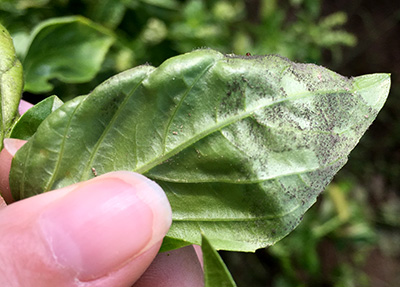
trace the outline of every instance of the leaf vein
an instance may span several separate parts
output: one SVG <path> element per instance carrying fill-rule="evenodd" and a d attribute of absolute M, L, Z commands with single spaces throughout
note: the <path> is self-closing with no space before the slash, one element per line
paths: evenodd
<path fill-rule="evenodd" d="M 105 138 L 108 133 L 114 125 L 113 125 L 118 117 L 119 117 L 123 109 L 124 108 L 131 97 L 142 83 L 143 81 L 146 77 L 143 77 L 137 84 L 126 96 L 121 105 L 119 105 L 117 110 L 109 122 L 105 127 L 104 130 L 99 138 L 96 143 L 92 151 L 85 167 L 84 170 L 88 171 L 91 170 L 93 161 L 96 155 L 97 155 L 97 151 L 100 149 L 101 145 Z M 85 176 L 84 172 L 82 172 L 81 176 L 80 181 L 84 180 Z M 132 153 L 136 154 L 136 151 Z"/>
<path fill-rule="evenodd" d="M 86 99 L 83 99 L 75 108 L 73 112 L 71 113 L 66 126 L 65 129 L 64 133 L 62 137 L 62 140 L 58 154 L 56 162 L 56 167 L 55 165 L 54 171 L 48 182 L 45 186 L 44 191 L 49 191 L 53 185 L 56 178 L 58 178 L 57 176 L 61 166 L 61 160 L 63 156 L 66 142 L 68 138 L 67 134 L 70 128 L 73 119 L 75 114 L 79 108 Z"/>

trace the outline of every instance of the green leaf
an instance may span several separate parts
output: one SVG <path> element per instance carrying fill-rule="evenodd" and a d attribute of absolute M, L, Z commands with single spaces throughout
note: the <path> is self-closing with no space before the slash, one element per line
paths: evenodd
<path fill-rule="evenodd" d="M 278 56 L 264 56 L 244 57 L 222 54 L 212 50 L 199 50 L 166 60 L 160 67 L 141 66 L 115 76 L 98 87 L 84 99 L 76 99 L 66 103 L 46 118 L 30 141 L 18 151 L 13 162 L 10 178 L 14 199 L 23 198 L 94 177 L 92 167 L 100 174 L 116 170 L 129 170 L 139 172 L 156 181 L 165 191 L 173 209 L 173 222 L 166 241 L 171 246 L 180 246 L 184 242 L 200 245 L 202 232 L 216 249 L 251 251 L 275 243 L 296 227 L 304 214 L 336 173 L 345 163 L 349 154 L 382 108 L 389 91 L 390 75 L 378 74 L 348 79 L 324 68 L 310 64 L 297 64 Z"/>
<path fill-rule="evenodd" d="M 184 240 L 182 240 L 171 238 L 167 236 L 165 237 L 164 237 L 162 245 L 159 251 L 159 253 L 184 247 L 190 245 L 191 245 L 191 243 Z"/>
<path fill-rule="evenodd" d="M 11 127 L 18 115 L 18 107 L 21 96 L 23 87 L 23 76 L 22 67 L 16 56 L 12 40 L 6 29 L 0 24 L 0 122 L 1 126 L 0 135 L 0 151 L 3 146 L 3 140 L 8 134 Z"/>
<path fill-rule="evenodd" d="M 235 287 L 236 285 L 229 271 L 221 258 L 216 250 L 212 246 L 205 236 L 202 236 L 202 244 L 201 246 L 203 255 L 204 273 L 205 287 Z"/>
<path fill-rule="evenodd" d="M 52 96 L 45 99 L 31 108 L 19 118 L 18 122 L 16 123 L 11 132 L 10 137 L 19 139 L 28 140 L 36 131 L 38 127 L 44 119 L 64 103 L 56 96 Z"/>
<path fill-rule="evenodd" d="M 25 74 L 25 90 L 34 93 L 46 92 L 51 91 L 53 86 L 48 81 L 55 78 L 68 83 L 80 83 L 90 81 L 98 72 L 105 56 L 114 39 L 110 32 L 98 25 L 85 18 L 78 16 L 69 17 L 55 18 L 41 23 L 34 31 L 32 35 L 32 39 L 23 63 Z"/>

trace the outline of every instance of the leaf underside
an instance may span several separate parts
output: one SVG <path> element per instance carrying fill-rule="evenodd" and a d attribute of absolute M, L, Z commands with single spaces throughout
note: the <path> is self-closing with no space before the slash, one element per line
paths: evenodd
<path fill-rule="evenodd" d="M 250 251 L 273 244 L 296 227 L 305 211 L 315 202 L 316 198 L 346 161 L 349 154 L 374 119 L 384 103 L 390 86 L 390 76 L 386 74 L 375 74 L 348 79 L 317 65 L 294 63 L 284 58 L 272 55 L 243 57 L 222 54 L 212 50 L 198 50 L 168 60 L 159 67 L 141 66 L 115 76 L 99 86 L 86 97 L 80 97 L 66 103 L 45 119 L 31 139 L 17 154 L 13 162 L 10 179 L 14 198 L 23 198 L 92 178 L 94 167 L 98 175 L 115 170 L 127 170 L 139 172 L 154 180 L 165 190 L 173 210 L 173 224 L 165 241 L 168 250 L 187 244 L 201 244 L 202 232 L 216 249 Z"/>

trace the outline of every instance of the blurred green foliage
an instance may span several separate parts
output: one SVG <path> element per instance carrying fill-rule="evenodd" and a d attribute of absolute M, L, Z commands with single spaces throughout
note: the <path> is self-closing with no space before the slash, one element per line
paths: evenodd
<path fill-rule="evenodd" d="M 376 234 L 371 219 L 371 211 L 367 201 L 366 191 L 350 182 L 343 181 L 336 184 L 331 184 L 325 192 L 324 198 L 307 213 L 302 223 L 295 232 L 295 236 L 289 236 L 269 249 L 269 253 L 278 259 L 283 272 L 276 277 L 273 286 L 279 287 L 288 286 L 323 286 L 327 284 L 331 286 L 369 286 L 368 276 L 361 269 L 370 251 L 377 240 Z M 321 247 L 325 249 L 321 252 Z"/>
<path fill-rule="evenodd" d="M 23 60 L 29 49 L 34 29 L 46 20 L 73 15 L 84 16 L 114 39 L 94 77 L 88 80 L 67 84 L 57 79 L 50 80 L 54 90 L 38 95 L 24 94 L 25 99 L 35 102 L 54 93 L 65 100 L 81 94 L 86 94 L 101 82 L 119 72 L 148 62 L 156 66 L 169 57 L 201 47 L 210 47 L 226 53 L 245 54 L 277 54 L 302 62 L 312 62 L 330 67 L 343 67 L 348 59 L 345 52 L 357 45 L 357 38 L 345 28 L 349 20 L 347 13 L 333 9 L 322 10 L 328 1 L 318 0 L 77 0 L 0 0 L 0 21 L 12 34 L 19 57 Z M 233 253 L 223 254 L 239 286 L 272 286 L 276 287 L 295 286 L 372 286 L 370 275 L 365 267 L 373 251 L 378 249 L 388 256 L 400 253 L 400 244 L 399 197 L 383 195 L 386 181 L 400 184 L 399 163 L 386 164 L 399 144 L 399 123 L 388 129 L 398 114 L 398 98 L 391 95 L 380 119 L 373 125 L 383 132 L 398 131 L 391 135 L 371 136 L 367 133 L 346 167 L 315 205 L 309 210 L 300 226 L 286 238 L 272 247 L 258 252 L 253 256 Z M 373 207 L 368 192 L 373 189 L 372 199 L 376 201 Z M 361 185 L 360 181 L 369 178 L 371 182 Z M 394 92 L 398 95 L 400 90 L 394 86 Z M 375 159 L 374 164 L 366 164 Z M 370 20 L 364 10 L 364 16 Z M 380 71 L 363 71 L 369 73 Z M 385 150 L 393 151 L 385 154 Z"/>
<path fill-rule="evenodd" d="M 319 198 L 317 203 L 305 214 L 302 223 L 288 236 L 271 247 L 256 252 L 257 260 L 247 255 L 241 256 L 237 254 L 223 253 L 223 257 L 226 261 L 239 286 L 304 287 L 316 286 L 349 287 L 363 287 L 372 286 L 368 273 L 364 266 L 370 258 L 371 253 L 382 240 L 377 233 L 374 223 L 375 213 L 369 202 L 366 190 L 351 180 L 345 179 L 329 185 L 323 196 Z M 256 274 L 249 274 L 243 271 L 243 266 L 252 266 L 245 269 L 250 269 L 256 270 Z"/>
<path fill-rule="evenodd" d="M 96 77 L 86 85 L 78 82 L 73 87 L 70 80 L 68 87 L 56 79 L 51 82 L 56 88 L 48 94 L 55 93 L 63 99 L 86 93 L 105 79 L 123 70 L 148 62 L 154 65 L 158 65 L 167 58 L 202 47 L 210 47 L 226 53 L 245 54 L 279 54 L 298 61 L 319 63 L 325 50 L 330 52 L 335 61 L 341 60 L 342 47 L 356 45 L 356 37 L 342 29 L 347 20 L 346 13 L 336 12 L 321 18 L 320 1 L 315 0 L 291 1 L 282 6 L 275 0 L 259 0 L 257 12 L 249 10 L 249 3 L 242 0 L 220 0 L 216 1 L 189 0 L 185 1 L 169 0 L 66 0 L 46 1 L 20 0 L 14 1 L 0 0 L 0 20 L 13 36 L 18 55 L 23 59 L 29 49 L 34 28 L 46 20 L 73 15 L 81 15 L 91 20 L 97 25 L 101 25 L 114 35 L 114 44 L 110 49 Z"/>

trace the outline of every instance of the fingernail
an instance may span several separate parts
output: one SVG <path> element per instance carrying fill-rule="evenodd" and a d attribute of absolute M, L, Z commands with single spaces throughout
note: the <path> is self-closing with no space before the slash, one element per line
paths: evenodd
<path fill-rule="evenodd" d="M 18 110 L 20 115 L 22 115 L 28 110 L 32 107 L 33 107 L 33 104 L 30 103 L 23 100 L 21 100 L 19 104 Z"/>
<path fill-rule="evenodd" d="M 4 150 L 5 148 L 11 156 L 13 156 L 17 153 L 16 152 L 27 142 L 24 140 L 9 138 L 5 138 L 3 142 L 4 146 Z"/>
<path fill-rule="evenodd" d="M 80 184 L 64 197 L 50 204 L 41 215 L 39 220 L 41 229 L 56 262 L 63 268 L 70 269 L 80 281 L 87 281 L 99 278 L 121 267 L 145 251 L 163 238 L 170 227 L 171 221 L 171 210 L 165 194 L 159 186 L 143 176 L 129 172 L 114 172 Z"/>

